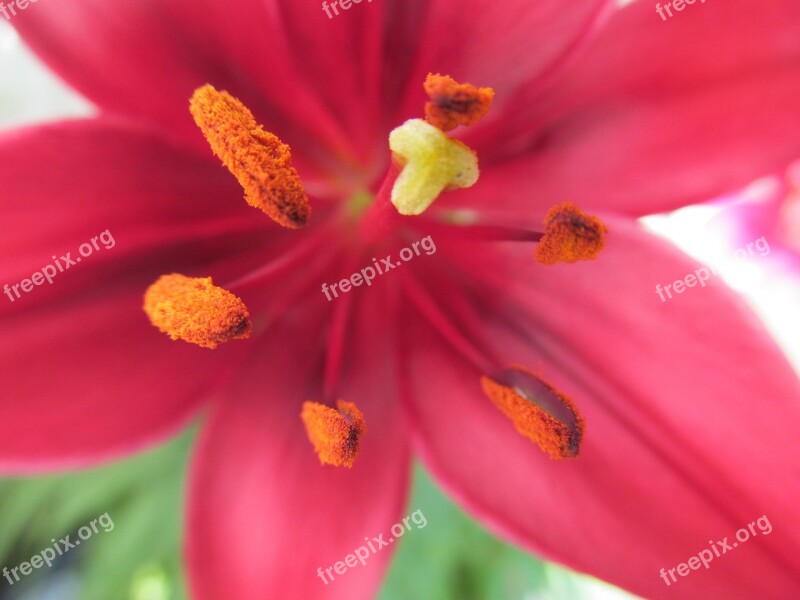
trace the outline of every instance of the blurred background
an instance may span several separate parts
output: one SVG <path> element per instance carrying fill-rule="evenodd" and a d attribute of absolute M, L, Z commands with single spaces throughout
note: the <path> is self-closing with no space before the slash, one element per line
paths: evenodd
<path fill-rule="evenodd" d="M 69 533 L 74 541 L 78 529 L 107 511 L 116 526 L 109 532 L 101 530 L 81 545 L 58 559 L 52 568 L 38 569 L 12 586 L 0 578 L 0 600 L 177 600 L 186 598 L 180 548 L 185 471 L 195 432 L 189 429 L 180 438 L 137 457 L 97 469 L 45 477 L 0 479 L 0 566 L 15 567 Z M 403 538 L 379 600 L 422 598 L 428 600 L 579 600 L 583 599 L 616 600 L 634 597 L 599 581 L 544 562 L 494 538 L 449 501 L 419 466 L 408 513 L 420 508 L 429 522 L 426 530 Z M 57 82 L 27 51 L 12 28 L 0 19 L 0 131 L 37 122 L 92 114 L 93 107 Z M 643 220 L 648 227 L 669 238 L 701 261 L 716 265 L 728 261 L 740 234 L 725 218 L 727 202 L 758 201 L 780 193 L 774 180 L 762 180 L 715 205 L 692 208 Z M 745 295 L 796 364 L 800 366 L 800 336 L 794 315 L 800 299 L 800 286 L 790 274 L 792 269 L 776 254 L 726 271 L 725 280 Z"/>

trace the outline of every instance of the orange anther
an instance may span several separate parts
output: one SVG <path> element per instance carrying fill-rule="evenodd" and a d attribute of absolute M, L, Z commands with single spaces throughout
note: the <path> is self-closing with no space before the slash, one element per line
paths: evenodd
<path fill-rule="evenodd" d="M 470 126 L 483 118 L 488 112 L 493 102 L 494 92 L 492 88 L 480 88 L 470 84 L 459 84 L 452 77 L 435 74 L 428 74 L 423 88 L 432 100 L 426 103 L 425 109 L 426 121 L 444 131 L 449 131 L 460 125 Z"/>
<path fill-rule="evenodd" d="M 360 439 L 366 432 L 364 416 L 354 403 L 337 401 L 336 409 L 316 402 L 306 401 L 303 405 L 301 415 L 308 437 L 319 457 L 321 463 L 330 465 L 352 467 L 359 453 Z"/>
<path fill-rule="evenodd" d="M 245 191 L 245 200 L 252 206 L 260 209 L 277 223 L 289 228 L 299 228 L 306 224 L 311 212 L 309 202 L 298 173 L 291 164 L 290 148 L 277 137 L 258 125 L 253 115 L 240 101 L 224 91 L 218 91 L 210 85 L 205 85 L 194 92 L 190 102 L 190 111 L 213 151 L 236 178 Z"/>
<path fill-rule="evenodd" d="M 243 301 L 231 292 L 213 285 L 211 278 L 193 278 L 174 273 L 169 275 L 163 275 L 147 289 L 144 298 L 144 309 L 152 324 L 175 340 L 180 339 L 207 348 L 215 348 L 218 344 L 233 339 L 242 339 L 250 337 L 251 327 L 248 310 Z"/>

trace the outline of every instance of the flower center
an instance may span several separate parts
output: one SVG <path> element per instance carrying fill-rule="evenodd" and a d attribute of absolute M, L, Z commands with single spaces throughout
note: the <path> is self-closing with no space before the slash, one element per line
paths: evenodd
<path fill-rule="evenodd" d="M 402 170 L 392 189 L 391 201 L 401 215 L 409 216 L 422 214 L 444 191 L 471 187 L 478 181 L 479 173 L 477 156 L 475 152 L 460 141 L 451 138 L 445 133 L 460 125 L 472 125 L 484 117 L 490 109 L 494 95 L 492 88 L 479 88 L 470 84 L 459 84 L 449 77 L 429 74 L 424 86 L 431 99 L 425 106 L 426 120 L 412 119 L 392 131 L 389 138 L 389 143 L 395 162 Z"/>
<path fill-rule="evenodd" d="M 348 217 L 352 220 L 360 218 L 373 202 L 374 198 L 372 194 L 367 191 L 360 191 L 351 196 L 346 203 L 346 210 Z"/>
<path fill-rule="evenodd" d="M 473 125 L 488 114 L 495 93 L 490 89 L 459 83 L 446 76 L 429 74 L 424 86 L 431 100 L 425 105 L 425 119 L 412 119 L 393 130 L 388 139 L 394 162 L 376 195 L 359 191 L 344 204 L 341 220 L 331 219 L 331 229 L 347 221 L 359 221 L 358 228 L 346 227 L 349 239 L 356 235 L 365 247 L 381 241 L 405 216 L 422 215 L 443 192 L 473 186 L 480 178 L 476 152 L 446 133 L 456 127 Z M 257 123 L 254 116 L 239 100 L 206 84 L 194 92 L 189 105 L 191 114 L 211 148 L 243 187 L 245 200 L 284 227 L 296 229 L 306 225 L 312 210 L 298 174 L 292 165 L 289 147 Z M 193 278 L 178 274 L 163 275 L 145 292 L 144 309 L 154 326 L 171 337 L 211 349 L 228 340 L 249 338 L 252 327 L 247 307 L 238 296 L 213 284 L 211 278 Z M 484 394 L 513 423 L 518 432 L 537 443 L 552 458 L 577 457 L 585 424 L 572 401 L 538 376 L 522 368 L 500 369 L 478 367 L 480 372 L 500 372 L 498 376 L 480 378 Z M 545 265 L 597 258 L 604 245 L 605 225 L 596 217 L 588 215 L 570 203 L 563 203 L 546 214 L 543 233 L 483 223 L 478 219 L 448 221 L 442 212 L 425 221 L 427 228 L 444 228 L 442 235 L 479 241 L 518 241 L 537 244 L 533 258 Z M 335 407 L 307 400 L 300 415 L 310 442 L 323 464 L 353 467 L 366 429 L 363 413 L 352 403 L 338 400 Z M 292 272 L 315 276 L 309 257 L 323 255 L 323 266 L 340 259 L 356 263 L 356 251 L 349 246 L 345 252 L 326 252 L 326 225 L 310 228 L 291 252 L 230 284 L 235 289 Z M 325 400 L 336 398 L 350 307 L 348 299 L 342 299 L 332 315 L 323 376 Z M 307 288 L 297 285 L 270 309 L 278 315 Z M 433 315 L 440 324 L 448 321 L 448 315 Z M 405 278 L 405 285 L 413 290 L 413 277 Z M 458 336 L 457 329 L 445 327 L 451 337 Z"/>

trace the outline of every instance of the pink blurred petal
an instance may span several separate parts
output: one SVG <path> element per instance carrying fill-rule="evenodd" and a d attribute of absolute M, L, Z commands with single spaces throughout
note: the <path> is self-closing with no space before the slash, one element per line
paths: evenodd
<path fill-rule="evenodd" d="M 8 281 L 18 281 L 52 261 L 51 255 L 71 250 L 74 258 L 80 244 L 108 229 L 118 244 L 111 250 L 98 252 L 56 286 L 39 288 L 31 297 L 35 302 L 79 289 L 95 269 L 124 271 L 130 263 L 176 256 L 201 263 L 238 249 L 230 239 L 235 233 L 244 239 L 278 237 L 282 232 L 244 203 L 241 189 L 224 168 L 211 159 L 204 160 L 187 154 L 164 138 L 134 122 L 112 119 L 94 119 L 83 121 L 69 121 L 7 133 L 0 141 L 0 178 L 3 182 L 4 197 L 0 223 L 4 235 L 0 241 L 0 270 Z M 192 244 L 193 259 L 187 255 L 185 245 Z M 221 249 L 219 240 L 227 238 L 227 243 Z"/>
<path fill-rule="evenodd" d="M 397 400 L 392 383 L 393 375 L 381 317 L 384 309 L 372 295 L 369 306 L 361 308 L 359 322 L 346 349 L 348 372 L 337 397 L 357 404 L 365 414 L 367 429 L 355 467 L 348 469 L 321 465 L 307 438 L 299 417 L 303 400 L 321 401 L 322 342 L 327 334 L 318 305 L 313 316 L 303 310 L 263 334 L 258 351 L 251 353 L 224 400 L 212 412 L 196 452 L 190 486 L 187 549 L 193 597 L 202 600 L 229 597 L 241 600 L 272 598 L 303 600 L 309 598 L 349 600 L 374 596 L 396 544 L 370 555 L 365 565 L 353 566 L 326 585 L 317 575 L 317 568 L 329 568 L 381 533 L 388 542 L 390 527 L 402 518 L 409 471 L 408 452 Z"/>
<path fill-rule="evenodd" d="M 800 6 L 794 1 L 780 0 L 766 6 L 754 0 L 732 0 L 721 10 L 711 5 L 697 5 L 664 24 L 649 3 L 637 2 L 616 13 L 575 65 L 546 93 L 521 94 L 502 114 L 504 120 L 474 140 L 482 160 L 482 183 L 460 195 L 465 206 L 480 206 L 489 186 L 494 196 L 504 198 L 497 210 L 517 216 L 569 199 L 586 207 L 640 216 L 703 201 L 735 190 L 760 177 L 782 169 L 800 155 L 800 119 L 795 102 L 800 93 Z"/>
<path fill-rule="evenodd" d="M 344 129 L 319 101 L 319 90 L 304 84 L 296 74 L 301 67 L 290 62 L 292 50 L 282 32 L 283 28 L 274 2 L 241 1 L 234 9 L 218 2 L 188 3 L 180 0 L 152 3 L 122 0 L 112 5 L 94 0 L 61 0 L 58 10 L 26 11 L 15 18 L 14 24 L 25 40 L 54 71 L 103 110 L 151 119 L 190 147 L 207 154 L 207 146 L 188 113 L 188 102 L 194 90 L 207 82 L 232 93 L 246 103 L 263 123 L 304 155 L 303 159 L 323 169 L 340 168 L 338 161 L 352 152 Z"/>
<path fill-rule="evenodd" d="M 800 512 L 794 499 L 800 490 L 800 459 L 795 438 L 800 422 L 797 377 L 753 315 L 718 281 L 662 304 L 653 289 L 693 271 L 699 266 L 628 223 L 609 218 L 609 244 L 599 260 L 587 264 L 546 268 L 532 263 L 527 250 L 504 253 L 480 293 L 494 299 L 494 306 L 480 304 L 491 344 L 484 351 L 501 355 L 499 367 L 520 363 L 531 368 L 574 399 L 588 423 L 580 458 L 553 462 L 519 433 L 479 390 L 480 371 L 418 324 L 407 333 L 416 351 L 408 363 L 410 411 L 417 425 L 416 446 L 439 481 L 482 522 L 535 552 L 648 597 L 788 597 L 800 587 L 797 524 Z M 729 536 L 766 514 L 775 531 L 756 537 L 669 588 L 659 576 L 660 568 L 673 568 L 709 546 L 707 542 Z M 462 326 L 462 333 L 479 340 L 481 335 Z M 457 304 L 443 309 L 456 315 Z"/>
<path fill-rule="evenodd" d="M 238 232 L 243 244 L 259 229 L 245 205 L 241 218 L 225 198 L 238 193 L 211 163 L 181 153 L 168 142 L 130 123 L 95 119 L 87 122 L 69 122 L 7 134 L 0 146 L 0 173 L 6 194 L 0 218 L 0 267 L 4 284 L 14 285 L 70 251 L 72 260 L 79 258 L 78 246 L 107 230 L 114 240 L 108 249 L 100 239 L 97 250 L 53 279 L 12 302 L 6 294 L 0 295 L 0 327 L 4 343 L 0 347 L 0 376 L 5 390 L 0 407 L 0 463 L 4 470 L 28 470 L 83 465 L 129 453 L 177 431 L 199 407 L 234 355 L 229 348 L 214 352 L 171 341 L 151 326 L 142 310 L 142 293 L 165 270 L 207 274 L 204 266 L 234 252 L 231 235 Z"/>
<path fill-rule="evenodd" d="M 216 352 L 173 342 L 150 326 L 142 310 L 141 292 L 150 282 L 143 278 L 120 277 L 112 286 L 86 285 L 85 293 L 42 307 L 19 310 L 0 319 L 4 342 L 0 346 L 0 376 L 4 390 L 0 408 L 0 466 L 4 473 L 73 468 L 124 456 L 174 435 L 199 410 L 236 356 L 229 347 Z"/>
<path fill-rule="evenodd" d="M 489 0 L 433 0 L 425 3 L 426 12 L 419 20 L 419 46 L 410 44 L 408 49 L 416 52 L 414 66 L 404 86 L 407 92 L 403 115 L 419 115 L 425 98 L 421 83 L 428 72 L 440 72 L 477 85 L 494 87 L 499 104 L 503 104 L 508 97 L 523 86 L 535 86 L 555 74 L 580 46 L 591 37 L 600 24 L 611 13 L 615 2 L 607 0 L 573 0 L 568 3 L 557 0 L 540 0 L 534 3 L 524 0 L 508 0 L 501 7 Z"/>

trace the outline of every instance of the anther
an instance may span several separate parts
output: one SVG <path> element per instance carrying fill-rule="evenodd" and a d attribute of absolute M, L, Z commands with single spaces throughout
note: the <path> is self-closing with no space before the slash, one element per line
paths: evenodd
<path fill-rule="evenodd" d="M 297 171 L 291 164 L 290 148 L 277 137 L 257 124 L 254 116 L 240 101 L 224 91 L 218 91 L 210 85 L 205 85 L 194 92 L 190 102 L 190 111 L 196 123 L 209 143 L 213 151 L 236 178 L 245 191 L 245 200 L 252 206 L 261 210 L 276 222 L 288 228 L 299 228 L 306 224 L 311 211 L 308 199 Z"/>
<path fill-rule="evenodd" d="M 495 91 L 491 88 L 480 88 L 470 84 L 460 84 L 450 77 L 437 74 L 429 74 L 424 84 L 425 91 L 431 99 L 425 106 L 426 121 L 444 131 L 449 131 L 460 125 L 468 126 L 474 124 L 485 116 L 491 108 Z"/>
<path fill-rule="evenodd" d="M 173 340 L 180 339 L 207 348 L 215 348 L 218 344 L 234 339 L 244 339 L 249 337 L 251 332 L 251 323 L 248 310 L 244 302 L 233 293 L 214 285 L 211 278 L 193 278 L 174 273 L 162 276 L 148 288 L 144 296 L 144 310 L 153 325 L 166 334 Z"/>
<path fill-rule="evenodd" d="M 598 217 L 587 215 L 572 203 L 566 202 L 550 209 L 544 220 L 545 231 L 535 250 L 534 255 L 535 260 L 546 265 L 551 265 L 561 262 L 572 263 L 582 260 L 593 260 L 598 256 L 605 244 L 604 236 L 608 230 L 604 223 Z"/>
<path fill-rule="evenodd" d="M 539 377 L 521 366 L 505 370 L 496 377 L 482 376 L 481 383 L 484 393 L 504 415 L 510 419 L 519 433 L 538 444 L 541 449 L 553 459 L 568 458 L 578 456 L 584 428 L 584 421 L 572 400 Z"/>
<path fill-rule="evenodd" d="M 308 437 L 322 464 L 337 466 L 353 467 L 359 452 L 361 438 L 366 432 L 366 428 L 364 416 L 354 403 L 340 401 L 336 403 L 337 409 L 315 402 L 307 401 L 303 404 L 301 415 Z"/>

